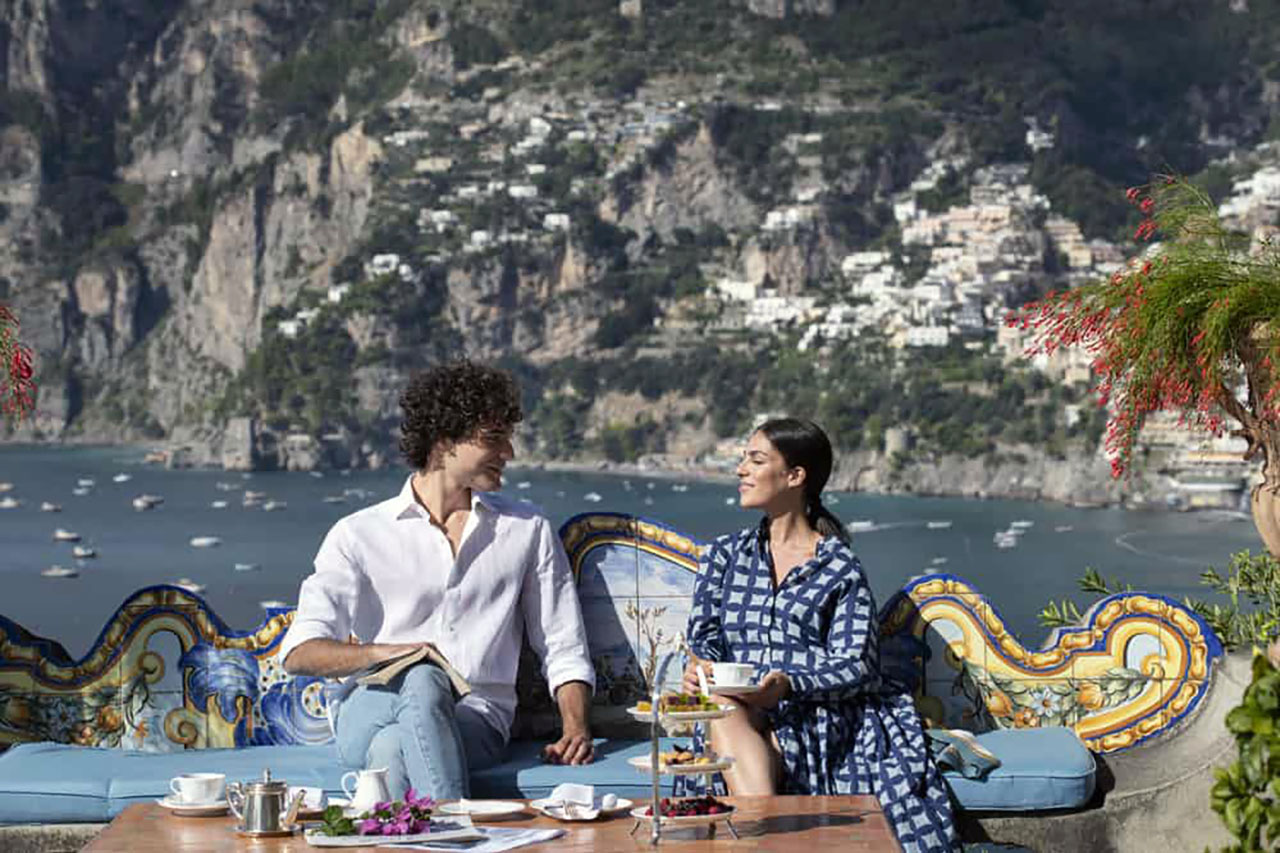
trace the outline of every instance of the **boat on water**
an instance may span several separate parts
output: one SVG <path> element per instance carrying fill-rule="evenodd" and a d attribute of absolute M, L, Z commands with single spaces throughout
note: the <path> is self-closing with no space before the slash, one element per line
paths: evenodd
<path fill-rule="evenodd" d="M 1016 520 L 1011 523 L 1010 527 L 1014 529 L 1024 530 L 1033 527 L 1035 522 L 1028 520 Z"/>
<path fill-rule="evenodd" d="M 0 509 L 13 509 L 18 507 L 21 505 L 21 501 L 11 496 L 7 495 L 3 498 L 0 498 Z"/>
<path fill-rule="evenodd" d="M 932 558 L 931 564 L 936 566 L 939 565 L 943 565 L 948 562 L 948 558 L 944 556 L 941 556 Z"/>
<path fill-rule="evenodd" d="M 689 487 L 687 484 L 680 483 L 676 483 L 671 486 L 672 491 L 677 492 L 687 492 Z"/>
<path fill-rule="evenodd" d="M 262 502 L 260 498 L 244 496 L 241 503 L 242 507 L 256 507 L 261 506 Z"/>
<path fill-rule="evenodd" d="M 89 559 L 98 557 L 95 549 L 89 546 L 75 545 L 72 550 L 73 556 L 79 559 Z"/>
<path fill-rule="evenodd" d="M 602 496 L 595 492 L 588 492 L 583 496 L 583 500 L 593 503 L 601 502 Z"/>
<path fill-rule="evenodd" d="M 61 505 L 47 501 L 43 501 L 40 506 L 40 511 L 45 512 L 61 512 L 62 510 Z"/>
<path fill-rule="evenodd" d="M 83 496 L 88 495 L 91 491 L 90 487 L 79 486 L 73 489 L 73 494 L 77 496 Z"/>
<path fill-rule="evenodd" d="M 269 512 L 287 508 L 287 502 L 282 500 L 268 500 L 262 506 L 263 510 Z"/>
<path fill-rule="evenodd" d="M 649 506 L 653 505 L 654 501 L 651 497 L 645 496 L 643 503 Z"/>
<path fill-rule="evenodd" d="M 346 497 L 343 495 L 329 495 L 322 498 L 323 503 L 330 504 L 339 504 L 346 503 Z"/>
<path fill-rule="evenodd" d="M 153 509 L 164 501 L 162 497 L 144 494 L 136 497 L 132 500 L 132 505 L 136 511 L 147 511 Z"/>
<path fill-rule="evenodd" d="M 221 538 L 214 536 L 198 536 L 190 538 L 189 543 L 192 547 L 203 548 L 215 547 L 221 544 Z"/>
<path fill-rule="evenodd" d="M 236 491 L 242 488 L 241 484 L 230 482 L 220 481 L 215 484 L 215 488 L 221 491 Z"/>
<path fill-rule="evenodd" d="M 78 542 L 81 538 L 80 534 L 60 528 L 56 528 L 53 534 L 54 541 L 74 542 Z"/>
<path fill-rule="evenodd" d="M 1005 531 L 998 531 L 994 534 L 993 539 L 994 544 L 999 548 L 1004 549 L 1015 547 L 1018 543 L 1018 537 L 1016 533 L 1007 530 Z"/>
<path fill-rule="evenodd" d="M 728 497 L 724 500 L 725 505 L 733 505 L 737 503 L 739 499 L 732 497 Z"/>
<path fill-rule="evenodd" d="M 132 479 L 132 475 L 127 473 L 118 473 L 112 477 L 112 481 L 116 483 L 124 483 L 128 482 Z"/>
<path fill-rule="evenodd" d="M 10 491 L 14 489 L 14 484 L 11 482 L 0 482 L 0 493 L 5 493 Z"/>
<path fill-rule="evenodd" d="M 211 508 L 218 509 L 223 509 L 228 506 L 228 502 L 225 500 L 215 500 L 210 503 Z"/>
<path fill-rule="evenodd" d="M 324 477 L 324 473 L 320 471 L 313 470 L 308 472 L 311 477 L 319 479 Z"/>
<path fill-rule="evenodd" d="M 869 532 L 876 529 L 876 523 L 872 520 L 861 519 L 849 521 L 846 525 L 846 529 L 851 532 Z"/>
<path fill-rule="evenodd" d="M 179 587 L 193 594 L 200 594 L 204 592 L 207 587 L 189 578 L 184 577 L 174 582 L 171 585 Z"/>
<path fill-rule="evenodd" d="M 267 496 L 265 492 L 246 490 L 243 496 L 246 501 L 252 500 L 257 501 L 263 500 Z"/>
<path fill-rule="evenodd" d="M 76 481 L 78 486 L 84 488 L 93 488 L 96 484 L 96 480 L 92 478 L 80 478 Z"/>
<path fill-rule="evenodd" d="M 1059 533 L 1072 532 L 1075 528 L 1071 525 L 1059 525 L 1054 527 L 1054 532 Z"/>
<path fill-rule="evenodd" d="M 260 569 L 260 565 L 256 563 L 246 562 L 236 562 L 233 567 L 235 571 L 240 572 L 256 571 Z"/>
<path fill-rule="evenodd" d="M 529 489 L 532 485 L 530 481 L 521 481 L 516 484 L 517 489 Z"/>
<path fill-rule="evenodd" d="M 258 603 L 260 607 L 267 610 L 274 609 L 287 608 L 291 606 L 289 604 L 280 600 L 271 599 L 267 600 L 262 600 Z"/>
<path fill-rule="evenodd" d="M 78 569 L 71 567 L 65 567 L 58 565 L 52 565 L 41 571 L 41 576 L 52 578 L 72 578 L 78 576 L 79 572 Z"/>
<path fill-rule="evenodd" d="M 953 523 L 951 520 L 935 520 L 931 521 L 926 521 L 926 529 L 948 529 L 952 527 Z"/>

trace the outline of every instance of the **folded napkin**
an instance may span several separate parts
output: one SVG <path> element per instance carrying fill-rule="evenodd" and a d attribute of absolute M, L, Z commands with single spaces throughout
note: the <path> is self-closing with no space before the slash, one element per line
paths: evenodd
<path fill-rule="evenodd" d="M 948 729 L 930 728 L 925 731 L 931 753 L 939 767 L 953 770 L 970 779 L 982 779 L 992 770 L 1002 765 L 1000 759 L 979 743 L 973 733 L 960 729 Z"/>
<path fill-rule="evenodd" d="M 562 814 L 567 818 L 586 820 L 592 819 L 600 815 L 595 803 L 594 786 L 571 783 L 561 783 L 554 788 L 544 805 L 547 811 Z"/>

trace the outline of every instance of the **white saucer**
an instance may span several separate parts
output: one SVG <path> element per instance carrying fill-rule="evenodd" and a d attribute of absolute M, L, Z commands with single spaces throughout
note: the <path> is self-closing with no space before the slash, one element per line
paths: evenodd
<path fill-rule="evenodd" d="M 161 806 L 179 816 L 188 817 L 219 816 L 227 813 L 229 808 L 226 800 L 214 801 L 203 803 L 187 803 L 175 801 L 171 795 L 155 801 Z"/>
<path fill-rule="evenodd" d="M 759 691 L 761 688 L 759 684 L 749 684 L 745 685 L 709 685 L 710 695 L 736 696 L 741 695 L 748 695 Z"/>
<path fill-rule="evenodd" d="M 455 815 L 465 814 L 474 817 L 487 817 L 491 818 L 519 814 L 525 811 L 525 804 L 517 802 L 494 800 L 479 800 L 464 799 L 454 802 L 447 802 L 437 805 L 435 810 L 442 814 Z"/>

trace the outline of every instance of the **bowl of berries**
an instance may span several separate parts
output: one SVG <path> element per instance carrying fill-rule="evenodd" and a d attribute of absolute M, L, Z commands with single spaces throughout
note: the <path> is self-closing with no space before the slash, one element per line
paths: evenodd
<path fill-rule="evenodd" d="M 736 812 L 736 807 L 710 796 L 682 798 L 662 798 L 659 802 L 659 811 L 664 824 L 669 823 L 676 825 L 701 825 L 729 819 Z M 649 805 L 633 809 L 630 814 L 638 820 L 653 821 L 653 806 Z"/>
<path fill-rule="evenodd" d="M 717 703 L 705 694 L 691 695 L 680 693 L 668 693 L 660 697 L 658 712 L 659 718 L 676 722 L 691 722 L 721 718 L 734 710 L 734 705 Z M 652 721 L 654 711 L 652 701 L 641 701 L 626 710 L 631 716 L 643 722 Z"/>

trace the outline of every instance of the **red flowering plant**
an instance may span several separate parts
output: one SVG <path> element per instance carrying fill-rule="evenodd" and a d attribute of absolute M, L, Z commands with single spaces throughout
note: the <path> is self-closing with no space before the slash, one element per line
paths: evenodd
<path fill-rule="evenodd" d="M 36 391 L 32 350 L 18 339 L 19 322 L 15 314 L 4 305 L 0 305 L 0 362 L 5 378 L 0 387 L 0 411 L 6 419 L 22 420 L 34 410 Z"/>
<path fill-rule="evenodd" d="M 1091 355 L 1098 404 L 1111 407 L 1105 441 L 1114 476 L 1123 476 L 1130 467 L 1135 441 L 1149 414 L 1165 410 L 1179 412 L 1181 423 L 1221 437 L 1234 420 L 1232 432 L 1248 441 L 1245 459 L 1262 458 L 1265 481 L 1254 490 L 1254 516 L 1261 534 L 1271 552 L 1280 556 L 1280 401 L 1277 397 L 1276 366 L 1280 360 L 1280 245 L 1265 239 L 1251 246 L 1251 236 L 1231 230 L 1221 221 L 1215 204 L 1205 193 L 1181 177 L 1159 175 L 1149 185 L 1128 189 L 1127 197 L 1144 215 L 1133 237 L 1140 242 L 1160 239 L 1107 279 L 1050 294 L 1010 314 L 1006 322 L 1033 333 L 1028 355 L 1049 354 L 1062 347 L 1084 346 Z"/>

